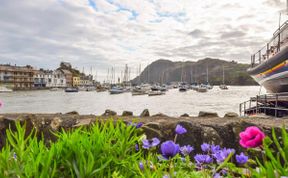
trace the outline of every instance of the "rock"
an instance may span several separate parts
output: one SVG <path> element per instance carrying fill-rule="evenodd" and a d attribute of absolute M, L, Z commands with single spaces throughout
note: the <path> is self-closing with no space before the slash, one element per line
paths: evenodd
<path fill-rule="evenodd" d="M 129 111 L 123 111 L 122 116 L 133 116 L 133 112 Z"/>
<path fill-rule="evenodd" d="M 160 130 L 160 128 L 161 128 L 159 123 L 155 122 L 150 122 L 146 124 L 143 126 L 147 126 L 146 127 L 158 130 Z"/>
<path fill-rule="evenodd" d="M 68 114 L 73 114 L 78 115 L 80 114 L 76 111 L 72 111 L 70 112 L 65 113 Z"/>
<path fill-rule="evenodd" d="M 69 115 L 71 116 L 67 115 L 65 115 L 61 117 L 62 122 L 61 122 L 60 126 L 62 127 L 60 128 L 69 129 L 73 127 L 73 126 L 77 124 L 79 119 L 80 119 L 80 116 L 78 115 Z"/>
<path fill-rule="evenodd" d="M 54 131 L 56 130 L 60 130 L 59 129 L 63 121 L 60 117 L 56 117 L 52 119 L 50 126 Z"/>
<path fill-rule="evenodd" d="M 222 143 L 223 141 L 221 137 L 220 137 L 216 130 L 211 127 L 202 127 L 203 129 L 203 142 L 211 144 L 219 145 L 217 144 L 221 145 L 224 143 Z"/>
<path fill-rule="evenodd" d="M 239 117 L 239 115 L 237 113 L 233 112 L 229 112 L 225 114 L 224 117 L 231 117 L 229 118 L 235 117 Z"/>
<path fill-rule="evenodd" d="M 108 109 L 106 110 L 105 111 L 102 115 L 103 116 L 115 116 L 118 114 L 116 112 Z"/>
<path fill-rule="evenodd" d="M 155 137 L 161 140 L 163 139 L 163 135 L 162 135 L 161 131 L 151 128 L 150 128 L 146 126 L 143 126 L 141 127 L 148 139 L 151 139 Z"/>
<path fill-rule="evenodd" d="M 196 152 L 200 152 L 201 150 L 201 145 L 203 142 L 203 136 L 204 138 L 202 126 L 194 122 L 188 121 L 181 121 L 174 125 L 172 132 L 173 132 L 173 135 L 175 135 L 175 129 L 177 124 L 179 124 L 187 130 L 187 132 L 181 135 L 178 135 L 177 137 L 177 141 L 175 141 L 181 145 L 192 145 L 195 149 Z"/>
<path fill-rule="evenodd" d="M 158 113 L 152 116 L 153 117 L 168 117 L 168 116 L 162 113 Z"/>
<path fill-rule="evenodd" d="M 141 112 L 140 117 L 149 117 L 150 115 L 149 110 L 148 109 L 144 109 L 142 113 Z"/>
<path fill-rule="evenodd" d="M 185 113 L 180 116 L 181 117 L 188 117 L 190 116 L 186 113 Z"/>
<path fill-rule="evenodd" d="M 218 114 L 215 112 L 210 112 L 200 111 L 198 117 L 218 117 Z"/>
<path fill-rule="evenodd" d="M 231 125 L 228 125 L 226 124 L 221 126 L 217 125 L 213 125 L 209 126 L 212 127 L 217 133 L 221 139 L 222 140 L 221 143 L 217 143 L 219 144 L 223 147 L 230 148 L 235 148 L 235 142 L 238 141 L 237 145 L 239 145 L 239 140 L 236 140 L 235 136 L 232 129 Z"/>

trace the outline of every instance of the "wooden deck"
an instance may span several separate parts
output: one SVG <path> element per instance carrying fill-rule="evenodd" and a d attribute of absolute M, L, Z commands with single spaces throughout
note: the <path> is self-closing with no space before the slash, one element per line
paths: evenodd
<path fill-rule="evenodd" d="M 247 101 L 240 104 L 239 109 L 240 115 L 245 115 L 243 116 L 249 115 L 262 113 L 268 115 L 272 115 L 276 117 L 283 117 L 288 115 L 288 93 L 277 93 L 273 94 L 269 94 L 261 95 L 255 97 L 251 97 L 250 100 Z"/>

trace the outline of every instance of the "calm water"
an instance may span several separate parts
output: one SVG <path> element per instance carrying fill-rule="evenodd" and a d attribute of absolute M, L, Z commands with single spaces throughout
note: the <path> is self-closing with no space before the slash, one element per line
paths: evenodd
<path fill-rule="evenodd" d="M 213 89 L 206 93 L 200 93 L 191 90 L 181 94 L 177 89 L 173 89 L 167 92 L 166 95 L 156 96 L 131 96 L 131 93 L 126 93 L 118 95 L 111 95 L 107 92 L 100 92 L 102 93 L 92 92 L 66 93 L 63 91 L 51 92 L 53 91 L 31 91 L 7 93 L 0 93 L 0 99 L 4 102 L 4 107 L 0 109 L 1 113 L 29 112 L 36 113 L 51 113 L 60 112 L 65 113 L 73 110 L 77 111 L 81 114 L 102 114 L 107 109 L 111 109 L 120 114 L 125 110 L 133 111 L 135 115 L 139 115 L 145 108 L 149 109 L 150 114 L 155 114 L 160 112 L 172 116 L 178 116 L 187 113 L 194 116 L 198 115 L 199 111 L 212 111 L 217 112 L 221 116 L 230 111 L 238 113 L 239 107 L 239 103 L 248 100 L 250 96 L 254 96 L 260 93 L 259 92 L 260 86 L 239 86 L 229 87 L 229 90 L 224 91 L 215 86 Z M 262 93 L 264 92 L 262 88 Z"/>

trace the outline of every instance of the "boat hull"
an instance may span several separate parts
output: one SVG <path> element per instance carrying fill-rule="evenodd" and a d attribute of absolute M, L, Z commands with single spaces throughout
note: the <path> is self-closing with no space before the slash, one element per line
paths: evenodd
<path fill-rule="evenodd" d="M 277 93 L 288 92 L 288 47 L 287 47 L 271 58 L 252 68 L 249 68 L 247 72 L 249 73 L 256 82 L 265 87 L 266 91 L 270 93 Z"/>

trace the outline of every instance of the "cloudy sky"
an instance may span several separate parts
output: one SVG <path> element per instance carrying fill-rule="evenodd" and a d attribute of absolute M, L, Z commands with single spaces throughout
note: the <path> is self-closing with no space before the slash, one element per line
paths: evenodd
<path fill-rule="evenodd" d="M 207 57 L 212 57 L 249 63 L 251 53 L 264 45 L 271 37 L 278 25 L 279 11 L 285 9 L 287 0 L 162 0 L 0 0 L 0 63 L 8 63 L 22 65 L 31 64 L 36 67 L 55 69 L 62 60 L 70 62 L 79 69 L 85 66 L 86 71 L 93 67 L 93 71 L 97 70 L 98 75 L 106 73 L 108 67 L 115 67 L 117 71 L 123 70 L 125 64 L 130 65 L 134 74 L 138 65 L 142 63 L 142 68 L 153 61 L 162 58 L 178 61 L 196 60 Z M 283 16 L 282 21 L 286 20 L 288 16 Z"/>

